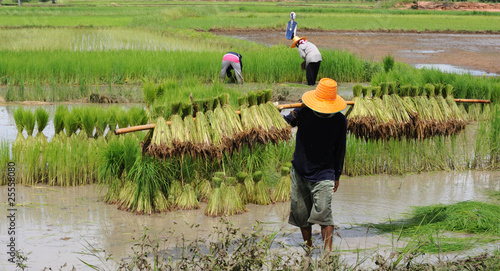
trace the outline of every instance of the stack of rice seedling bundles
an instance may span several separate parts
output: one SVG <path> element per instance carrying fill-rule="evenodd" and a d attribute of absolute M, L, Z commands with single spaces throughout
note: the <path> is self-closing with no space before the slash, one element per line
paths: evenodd
<path fill-rule="evenodd" d="M 215 177 L 211 179 L 214 186 L 214 188 L 212 191 L 212 195 L 211 195 L 205 210 L 205 215 L 214 217 L 217 216 L 223 215 L 224 211 L 223 201 L 223 197 L 221 189 L 222 183 L 222 179 L 218 178 L 219 177 Z"/>

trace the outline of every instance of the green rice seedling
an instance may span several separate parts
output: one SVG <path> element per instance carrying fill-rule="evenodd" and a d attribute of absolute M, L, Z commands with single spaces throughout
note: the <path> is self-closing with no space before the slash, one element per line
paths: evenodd
<path fill-rule="evenodd" d="M 443 94 L 443 98 L 444 96 L 445 98 L 452 95 L 453 93 L 453 86 L 450 84 L 446 84 L 444 88 Z"/>
<path fill-rule="evenodd" d="M 268 89 L 264 90 L 265 95 L 265 99 L 264 103 L 271 102 L 272 100 L 272 89 Z"/>
<path fill-rule="evenodd" d="M 56 109 L 54 117 L 54 121 L 55 135 L 59 135 L 60 133 L 64 131 L 64 126 L 65 116 L 70 113 L 69 112 L 66 106 L 62 105 L 59 105 Z"/>
<path fill-rule="evenodd" d="M 200 99 L 197 99 L 193 101 L 193 105 L 194 113 L 195 114 L 198 112 L 203 112 L 205 111 L 204 106 L 204 100 Z"/>
<path fill-rule="evenodd" d="M 93 107 L 83 107 L 81 111 L 81 118 L 80 116 L 82 129 L 85 133 L 87 138 L 94 138 L 94 132 L 96 124 L 96 118 L 95 112 Z"/>
<path fill-rule="evenodd" d="M 196 114 L 196 118 L 195 122 L 196 126 L 196 130 L 198 134 L 198 137 L 200 141 L 202 150 L 206 150 L 208 147 L 212 145 L 211 132 L 211 127 L 206 116 L 202 111 L 198 111 Z"/>
<path fill-rule="evenodd" d="M 363 86 L 361 85 L 354 85 L 353 88 L 353 97 L 361 97 L 363 89 Z"/>
<path fill-rule="evenodd" d="M 256 95 L 257 95 L 257 104 L 259 104 L 259 105 L 264 103 L 265 101 L 265 92 L 263 90 L 259 90 L 261 91 L 258 91 Z"/>
<path fill-rule="evenodd" d="M 24 109 L 21 107 L 17 107 L 14 111 L 13 116 L 15 121 L 17 132 L 16 140 L 14 141 L 13 146 L 21 146 L 24 144 L 25 140 L 23 133 L 24 127 L 25 129 L 24 118 Z"/>
<path fill-rule="evenodd" d="M 402 96 L 410 96 L 411 88 L 412 86 L 409 84 L 405 84 L 407 85 L 403 85 L 400 87 L 400 91 L 399 95 Z"/>
<path fill-rule="evenodd" d="M 36 138 L 40 140 L 43 143 L 48 143 L 47 139 L 43 133 L 43 131 L 46 127 L 48 123 L 49 119 L 49 115 L 47 111 L 44 108 L 40 107 L 35 110 L 35 114 L 37 125 L 37 133 Z"/>
<path fill-rule="evenodd" d="M 413 85 L 410 87 L 409 94 L 408 96 L 413 97 L 420 95 L 419 86 L 415 85 Z"/>
<path fill-rule="evenodd" d="M 182 192 L 178 198 L 176 200 L 176 205 L 178 209 L 185 210 L 198 209 L 199 207 L 199 203 L 195 192 L 193 188 L 190 184 L 186 184 L 183 188 Z"/>
<path fill-rule="evenodd" d="M 212 111 L 213 109 L 213 103 L 211 99 L 205 99 L 204 102 L 204 106 L 205 112 L 208 111 Z"/>
<path fill-rule="evenodd" d="M 212 102 L 213 106 L 212 106 L 214 110 L 218 107 L 220 107 L 220 103 L 218 98 L 216 97 L 214 98 L 212 98 Z"/>
<path fill-rule="evenodd" d="M 35 126 L 35 117 L 34 113 L 30 110 L 24 110 L 23 113 L 23 120 L 28 137 L 28 141 L 30 137 L 33 137 L 33 134 Z"/>
<path fill-rule="evenodd" d="M 372 95 L 372 91 L 371 93 L 372 89 L 371 86 L 364 86 L 363 85 L 362 90 L 363 97 L 368 98 L 366 97 L 371 97 Z"/>
<path fill-rule="evenodd" d="M 273 200 L 277 202 L 284 202 L 290 200 L 291 190 L 291 185 L 290 168 L 288 167 L 282 167 L 281 170 L 281 177 L 273 193 Z"/>

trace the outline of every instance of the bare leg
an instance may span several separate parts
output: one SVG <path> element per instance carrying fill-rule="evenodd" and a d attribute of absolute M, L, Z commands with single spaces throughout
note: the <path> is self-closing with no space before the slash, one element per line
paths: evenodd
<path fill-rule="evenodd" d="M 324 243 L 324 249 L 327 251 L 331 251 L 332 249 L 332 242 L 334 227 L 332 226 L 321 226 L 321 232 Z"/>
<path fill-rule="evenodd" d="M 307 248 L 311 248 L 312 246 L 312 227 L 310 226 L 306 227 L 300 227 L 301 231 L 303 238 L 303 239 L 306 243 Z"/>

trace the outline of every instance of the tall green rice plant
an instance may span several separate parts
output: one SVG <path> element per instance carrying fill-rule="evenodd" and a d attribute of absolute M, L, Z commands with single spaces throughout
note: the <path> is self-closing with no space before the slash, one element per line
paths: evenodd
<path fill-rule="evenodd" d="M 96 123 L 96 117 L 94 107 L 83 107 L 81 113 L 82 111 L 81 120 L 82 128 L 88 138 L 93 138 L 94 136 L 94 131 Z"/>

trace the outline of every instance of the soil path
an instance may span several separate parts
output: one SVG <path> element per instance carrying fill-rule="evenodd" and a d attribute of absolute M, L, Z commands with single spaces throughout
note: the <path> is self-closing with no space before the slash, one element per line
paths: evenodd
<path fill-rule="evenodd" d="M 396 61 L 411 64 L 447 64 L 469 70 L 478 70 L 490 73 L 500 74 L 500 34 L 467 34 L 445 33 L 401 33 L 345 31 L 299 31 L 298 36 L 305 37 L 321 49 L 334 49 L 345 50 L 365 59 L 380 61 L 388 54 L 392 55 Z M 213 32 L 220 35 L 230 36 L 269 45 L 282 44 L 288 46 L 292 43 L 285 39 L 284 31 L 274 30 L 225 30 Z"/>

